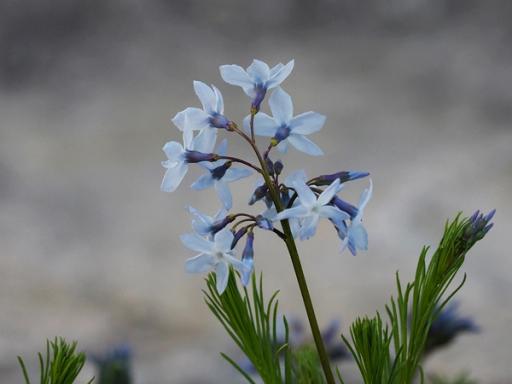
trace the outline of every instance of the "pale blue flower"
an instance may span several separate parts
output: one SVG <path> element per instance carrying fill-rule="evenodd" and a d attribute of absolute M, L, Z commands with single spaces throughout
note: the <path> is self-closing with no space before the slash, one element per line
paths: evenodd
<path fill-rule="evenodd" d="M 244 168 L 232 167 L 232 163 L 233 162 L 221 159 L 213 162 L 204 162 L 199 164 L 209 172 L 200 177 L 193 183 L 191 187 L 196 190 L 203 190 L 212 187 L 214 187 L 220 200 L 225 208 L 228 210 L 232 208 L 232 195 L 228 183 L 250 176 L 252 171 Z M 223 140 L 219 146 L 217 153 L 222 156 L 226 154 L 227 150 L 227 140 Z"/>
<path fill-rule="evenodd" d="M 298 218 L 301 222 L 301 226 L 298 235 L 301 240 L 308 239 L 314 235 L 320 218 L 327 218 L 336 224 L 340 223 L 349 218 L 348 214 L 329 204 L 332 199 L 340 189 L 340 180 L 336 179 L 317 197 L 313 191 L 302 181 L 297 181 L 293 183 L 293 187 L 297 193 L 299 202 L 298 205 L 280 212 L 275 218 L 275 220 L 280 220 L 292 218 Z"/>
<path fill-rule="evenodd" d="M 161 185 L 161 190 L 167 192 L 171 192 L 175 191 L 182 181 L 188 170 L 188 164 L 203 161 L 207 161 L 213 157 L 210 152 L 214 149 L 212 143 L 203 138 L 204 133 L 200 133 L 194 138 L 192 129 L 183 131 L 183 144 L 173 141 L 169 142 L 164 145 L 163 149 L 168 159 L 162 162 L 162 166 L 167 169 Z"/>
<path fill-rule="evenodd" d="M 207 239 L 195 234 L 185 234 L 181 236 L 181 240 L 186 247 L 199 253 L 198 255 L 187 260 L 185 266 L 186 271 L 190 273 L 203 273 L 212 270 L 216 272 L 216 284 L 217 290 L 221 295 L 227 286 L 229 275 L 230 264 L 243 275 L 247 268 L 242 262 L 235 257 L 235 252 L 231 247 L 234 238 L 233 234 L 227 227 L 215 234 L 212 240 Z"/>
<path fill-rule="evenodd" d="M 222 208 L 213 216 L 209 216 L 190 206 L 189 205 L 188 210 L 195 217 L 192 221 L 192 226 L 195 232 L 200 235 L 205 237 L 209 236 L 213 239 L 214 234 L 223 228 L 233 220 L 231 217 L 228 217 L 226 209 Z"/>
<path fill-rule="evenodd" d="M 348 225 L 344 222 L 340 224 L 337 223 L 338 232 L 342 241 L 342 252 L 347 246 L 354 257 L 357 253 L 357 250 L 368 250 L 368 234 L 362 223 L 362 219 L 366 205 L 367 205 L 372 195 L 373 186 L 371 178 L 369 181 L 369 187 L 364 190 L 361 194 L 359 203 L 357 209 L 357 214 L 351 221 L 350 225 Z"/>
<path fill-rule="evenodd" d="M 280 63 L 270 69 L 265 62 L 255 59 L 249 67 L 245 70 L 241 67 L 237 65 L 224 65 L 220 66 L 220 70 L 221 76 L 226 83 L 237 86 L 240 86 L 251 99 L 253 108 L 258 111 L 261 103 L 265 97 L 266 91 L 275 87 L 282 83 L 289 75 L 293 69 L 294 65 L 294 60 L 289 61 L 286 65 Z"/>
<path fill-rule="evenodd" d="M 227 128 L 230 122 L 224 115 L 224 103 L 222 95 L 218 89 L 213 85 L 210 87 L 204 83 L 199 81 L 194 81 L 193 84 L 195 92 L 202 105 L 202 109 L 193 107 L 190 107 L 176 114 L 172 121 L 181 131 L 190 130 L 203 132 L 202 139 L 211 143 L 215 144 L 217 133 L 217 128 Z"/>
<path fill-rule="evenodd" d="M 272 143 L 277 146 L 277 149 L 282 152 L 286 152 L 289 144 L 293 146 L 298 150 L 313 156 L 323 155 L 323 151 L 314 143 L 304 136 L 318 131 L 322 128 L 326 120 L 325 116 L 311 111 L 300 114 L 294 117 L 293 114 L 293 104 L 290 95 L 281 88 L 279 86 L 272 94 L 269 99 L 269 104 L 273 117 L 261 112 L 254 116 L 254 131 L 256 135 L 272 137 Z M 244 119 L 244 129 L 249 129 L 250 115 Z"/>

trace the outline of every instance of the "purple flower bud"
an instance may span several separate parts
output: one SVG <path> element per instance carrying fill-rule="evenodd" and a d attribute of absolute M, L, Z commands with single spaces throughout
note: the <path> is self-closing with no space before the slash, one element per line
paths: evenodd
<path fill-rule="evenodd" d="M 247 233 L 248 227 L 243 227 L 234 233 L 234 237 L 231 245 L 231 249 L 235 248 L 235 247 L 240 239 Z"/>
<path fill-rule="evenodd" d="M 215 161 L 218 159 L 218 155 L 213 153 L 204 153 L 197 151 L 191 150 L 187 150 L 185 154 L 185 161 L 188 163 L 196 163 L 206 161 L 210 162 Z"/>
<path fill-rule="evenodd" d="M 317 177 L 312 180 L 312 184 L 318 185 L 318 186 L 331 184 L 334 180 L 339 179 L 341 183 L 366 177 L 370 174 L 368 172 L 346 171 L 342 171 L 332 174 L 322 175 Z"/>
<path fill-rule="evenodd" d="M 267 157 L 265 160 L 267 170 L 270 175 L 273 176 L 275 171 L 274 168 L 274 164 L 271 159 Z"/>
<path fill-rule="evenodd" d="M 253 205 L 256 202 L 260 200 L 266 196 L 268 192 L 268 187 L 264 184 L 262 185 L 257 187 L 253 193 L 249 201 L 249 205 Z"/>
<path fill-rule="evenodd" d="M 270 220 L 266 218 L 261 215 L 258 215 L 256 218 L 256 223 L 259 228 L 267 230 L 273 230 L 273 226 Z"/>
<path fill-rule="evenodd" d="M 493 223 L 490 223 L 490 220 L 494 217 L 496 210 L 494 209 L 485 216 L 477 210 L 468 220 L 464 232 L 464 239 L 470 248 L 475 242 L 476 242 L 482 239 L 488 232 L 493 226 Z"/>
<path fill-rule="evenodd" d="M 358 208 L 349 203 L 341 199 L 337 196 L 333 196 L 335 197 L 331 200 L 331 203 L 341 210 L 349 214 L 352 220 L 358 213 Z"/>
<path fill-rule="evenodd" d="M 209 119 L 210 125 L 216 128 L 225 129 L 229 127 L 230 121 L 224 115 L 216 113 L 214 113 Z"/>
<path fill-rule="evenodd" d="M 279 176 L 281 173 L 284 167 L 284 166 L 281 160 L 277 160 L 274 164 L 274 171 L 277 176 Z"/>
<path fill-rule="evenodd" d="M 213 179 L 218 180 L 222 179 L 224 176 L 227 170 L 231 167 L 232 163 L 231 161 L 228 161 L 223 164 L 211 170 L 210 171 Z"/>
<path fill-rule="evenodd" d="M 246 269 L 243 272 L 241 277 L 242 283 L 245 287 L 248 284 L 253 270 L 254 256 L 253 241 L 254 243 L 254 234 L 251 230 L 247 235 L 246 243 L 243 251 L 241 260 Z"/>
<path fill-rule="evenodd" d="M 235 219 L 235 215 L 228 215 L 224 218 L 216 221 L 210 226 L 210 233 L 213 235 L 224 228 L 224 227 L 230 223 Z"/>

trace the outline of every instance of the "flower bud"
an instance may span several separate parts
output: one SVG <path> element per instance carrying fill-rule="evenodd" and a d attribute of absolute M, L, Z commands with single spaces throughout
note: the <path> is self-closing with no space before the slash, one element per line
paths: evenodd
<path fill-rule="evenodd" d="M 265 160 L 267 170 L 270 175 L 273 176 L 275 171 L 274 168 L 274 164 L 271 159 L 267 157 Z"/>
<path fill-rule="evenodd" d="M 266 196 L 268 192 L 268 187 L 264 184 L 262 185 L 257 187 L 253 193 L 253 194 L 250 199 L 248 204 L 251 205 L 252 205 Z"/>
<path fill-rule="evenodd" d="M 284 167 L 284 165 L 281 160 L 277 160 L 274 164 L 274 171 L 277 176 L 279 176 L 281 173 Z"/>
<path fill-rule="evenodd" d="M 232 163 L 231 161 L 227 161 L 227 162 L 211 170 L 210 171 L 213 178 L 213 179 L 218 180 L 220 180 L 225 174 L 227 170 L 231 167 Z"/>
<path fill-rule="evenodd" d="M 251 230 L 247 235 L 246 243 L 242 255 L 242 263 L 245 268 L 243 272 L 241 277 L 242 283 L 245 287 L 248 284 L 253 270 L 254 256 L 253 241 L 254 243 L 254 234 Z"/>
<path fill-rule="evenodd" d="M 225 218 L 218 220 L 211 225 L 210 228 L 210 233 L 213 235 L 224 228 L 224 227 L 230 223 L 235 219 L 235 215 L 227 215 Z"/>
<path fill-rule="evenodd" d="M 218 155 L 213 153 L 204 153 L 197 151 L 191 150 L 187 150 L 185 154 L 185 161 L 188 163 L 196 163 L 206 161 L 210 162 L 218 160 Z"/>
<path fill-rule="evenodd" d="M 313 179 L 311 183 L 319 186 L 326 185 L 330 185 L 334 180 L 339 179 L 341 183 L 366 177 L 370 174 L 368 172 L 346 171 L 342 171 L 332 174 L 322 175 L 317 177 Z"/>
<path fill-rule="evenodd" d="M 235 247 L 240 239 L 247 233 L 248 227 L 243 227 L 234 233 L 234 237 L 231 245 L 231 249 L 235 248 Z"/>

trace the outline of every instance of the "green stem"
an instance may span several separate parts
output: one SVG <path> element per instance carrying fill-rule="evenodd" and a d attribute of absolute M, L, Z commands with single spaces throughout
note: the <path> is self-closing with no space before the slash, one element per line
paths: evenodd
<path fill-rule="evenodd" d="M 321 364 L 326 380 L 327 384 L 335 384 L 334 376 L 330 364 L 329 358 L 326 351 L 316 317 L 313 305 L 300 260 L 298 252 L 288 220 L 282 220 L 281 223 L 285 237 L 286 245 L 289 253 L 300 290 L 314 340 Z M 254 141 L 239 129 L 238 132 L 251 146 L 254 150 L 261 167 L 262 175 L 269 190 L 276 208 L 277 212 L 281 212 L 283 209 L 280 198 L 279 193 L 275 188 L 275 186 L 271 179 L 267 169 L 266 164 Z M 251 124 L 251 132 L 253 132 L 253 124 Z"/>

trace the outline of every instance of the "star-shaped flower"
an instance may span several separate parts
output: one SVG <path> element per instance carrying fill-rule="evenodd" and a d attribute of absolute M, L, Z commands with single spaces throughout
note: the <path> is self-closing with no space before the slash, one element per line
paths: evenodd
<path fill-rule="evenodd" d="M 325 116 L 311 111 L 300 114 L 294 117 L 293 114 L 293 104 L 290 95 L 279 87 L 272 94 L 269 99 L 269 104 L 273 117 L 261 112 L 255 115 L 254 120 L 254 130 L 255 134 L 263 136 L 272 137 L 272 144 L 277 146 L 278 150 L 282 152 L 287 152 L 288 142 L 298 150 L 314 156 L 323 155 L 323 151 L 314 143 L 304 136 L 318 131 L 322 128 L 326 120 Z M 247 131 L 249 129 L 250 115 L 244 119 L 244 126 Z"/>
<path fill-rule="evenodd" d="M 200 133 L 194 138 L 192 129 L 183 131 L 183 144 L 173 141 L 169 142 L 164 145 L 163 149 L 168 159 L 162 162 L 162 166 L 167 169 L 161 185 L 161 190 L 167 192 L 171 192 L 175 191 L 182 181 L 188 170 L 188 164 L 203 161 L 209 161 L 213 154 L 210 153 L 213 148 L 212 142 L 203 139 L 204 132 Z"/>
<path fill-rule="evenodd" d="M 252 107 L 258 112 L 260 105 L 264 98 L 267 91 L 281 84 L 289 75 L 293 69 L 294 65 L 294 60 L 289 61 L 286 65 L 279 63 L 271 69 L 265 62 L 255 59 L 249 67 L 245 70 L 241 67 L 237 65 L 224 65 L 220 66 L 220 70 L 221 76 L 226 83 L 241 87 L 244 91 L 252 100 Z"/>
<path fill-rule="evenodd" d="M 215 234 L 213 240 L 206 239 L 196 234 L 185 234 L 181 236 L 182 243 L 190 249 L 201 253 L 196 256 L 187 260 L 185 266 L 186 271 L 190 273 L 203 273 L 212 270 L 216 272 L 216 284 L 217 290 L 221 295 L 227 286 L 229 275 L 229 266 L 231 265 L 243 275 L 247 268 L 242 262 L 235 257 L 235 251 L 230 247 L 233 240 L 233 234 L 227 227 Z"/>
<path fill-rule="evenodd" d="M 275 220 L 280 220 L 292 218 L 299 218 L 301 222 L 301 226 L 298 235 L 302 241 L 311 237 L 315 234 L 317 225 L 320 218 L 327 218 L 336 223 L 340 223 L 349 218 L 348 214 L 329 204 L 332 199 L 340 189 L 340 180 L 336 179 L 317 197 L 305 183 L 298 181 L 293 184 L 293 187 L 297 193 L 300 204 L 294 207 L 285 210 L 276 215 Z"/>
<path fill-rule="evenodd" d="M 204 175 L 199 177 L 197 181 L 193 183 L 191 187 L 196 190 L 201 190 L 209 188 L 213 186 L 217 193 L 220 200 L 223 204 L 225 209 L 229 210 L 232 206 L 232 195 L 228 185 L 229 183 L 251 175 L 253 171 L 243 168 L 232 167 L 232 162 L 225 160 L 216 160 L 218 161 L 201 163 L 199 164 L 209 172 Z M 226 154 L 227 150 L 227 140 L 223 140 L 219 146 L 217 153 L 222 156 Z"/>

